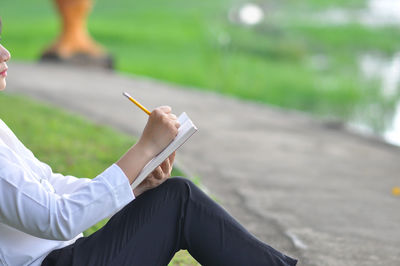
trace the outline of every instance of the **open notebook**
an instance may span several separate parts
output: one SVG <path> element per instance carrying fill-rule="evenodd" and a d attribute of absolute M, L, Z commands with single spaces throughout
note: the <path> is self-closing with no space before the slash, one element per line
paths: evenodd
<path fill-rule="evenodd" d="M 197 127 L 193 123 L 184 111 L 178 118 L 180 125 L 177 136 L 175 138 L 168 146 L 155 157 L 144 167 L 135 180 L 131 185 L 132 189 L 136 188 L 149 174 L 165 160 L 176 150 L 182 145 L 197 131 Z"/>

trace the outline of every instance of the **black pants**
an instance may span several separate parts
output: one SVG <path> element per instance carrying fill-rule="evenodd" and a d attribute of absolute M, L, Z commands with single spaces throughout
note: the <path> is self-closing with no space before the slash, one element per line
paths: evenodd
<path fill-rule="evenodd" d="M 258 240 L 246 230 L 224 210 L 188 180 L 181 178 L 171 178 L 158 187 L 143 194 L 133 201 L 112 217 L 104 227 L 88 237 L 82 237 L 73 244 L 63 248 L 52 251 L 43 262 L 42 265 L 75 265 L 79 266 L 104 265 L 131 265 L 146 266 L 167 265 L 178 250 L 187 249 L 194 258 L 202 265 L 232 265 L 296 265 L 296 260 L 286 256 Z"/>

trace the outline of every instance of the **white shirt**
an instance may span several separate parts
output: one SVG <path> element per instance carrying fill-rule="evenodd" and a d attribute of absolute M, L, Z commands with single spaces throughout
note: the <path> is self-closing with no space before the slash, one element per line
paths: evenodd
<path fill-rule="evenodd" d="M 0 265 L 16 266 L 21 265 L 40 265 L 47 254 L 54 250 L 73 243 L 77 238 L 82 237 L 81 232 L 103 219 L 112 215 L 134 199 L 133 193 L 128 180 L 122 170 L 115 163 L 94 179 L 80 178 L 53 173 L 49 166 L 39 161 L 17 138 L 0 118 Z"/>

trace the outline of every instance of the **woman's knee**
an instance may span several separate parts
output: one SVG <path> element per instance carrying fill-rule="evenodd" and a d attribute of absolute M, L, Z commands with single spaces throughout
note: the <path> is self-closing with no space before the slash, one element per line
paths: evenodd
<path fill-rule="evenodd" d="M 159 186 L 149 190 L 142 194 L 136 199 L 129 204 L 133 209 L 131 210 L 136 213 L 138 206 L 151 206 L 152 204 L 156 204 L 156 202 L 166 202 L 171 200 L 181 202 L 186 202 L 192 193 L 194 184 L 189 180 L 185 178 L 181 177 L 174 177 L 168 179 L 163 183 Z M 129 208 L 128 206 L 125 208 Z"/>
<path fill-rule="evenodd" d="M 170 178 L 164 182 L 164 185 L 168 187 L 172 187 L 175 191 L 176 190 L 183 192 L 186 192 L 191 190 L 191 188 L 195 186 L 193 183 L 193 182 L 186 178 L 182 177 L 173 177 L 171 178 Z"/>
<path fill-rule="evenodd" d="M 188 198 L 192 194 L 195 189 L 196 191 L 196 186 L 193 182 L 186 178 L 182 177 L 171 177 L 163 183 L 160 187 L 160 189 L 164 189 L 172 193 L 181 197 Z"/>

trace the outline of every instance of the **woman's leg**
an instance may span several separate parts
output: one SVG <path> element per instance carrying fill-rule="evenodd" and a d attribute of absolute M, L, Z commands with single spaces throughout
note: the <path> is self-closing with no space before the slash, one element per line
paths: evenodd
<path fill-rule="evenodd" d="M 297 262 L 256 239 L 225 211 L 188 180 L 181 178 L 171 178 L 158 187 L 143 194 L 112 217 L 104 227 L 90 236 L 79 239 L 74 244 L 59 250 L 53 251 L 46 259 L 43 265 L 138 265 L 142 266 L 167 265 L 177 251 L 181 249 L 187 249 L 196 260 L 203 265 L 295 265 Z"/>

